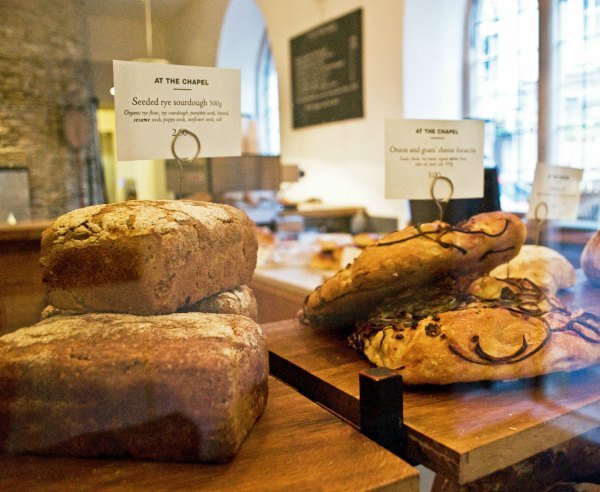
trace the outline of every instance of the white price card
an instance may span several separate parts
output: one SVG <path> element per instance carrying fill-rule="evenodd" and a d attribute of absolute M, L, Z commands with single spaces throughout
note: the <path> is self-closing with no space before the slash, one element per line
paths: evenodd
<path fill-rule="evenodd" d="M 575 220 L 577 216 L 580 197 L 580 184 L 583 173 L 583 169 L 552 165 L 539 162 L 536 167 L 535 175 L 529 202 L 528 218 Z"/>
<path fill-rule="evenodd" d="M 405 119 L 385 119 L 385 198 L 432 199 L 432 184 L 436 182 L 435 197 L 439 199 L 452 198 L 483 198 L 484 182 L 483 151 L 484 127 L 483 121 L 475 120 L 427 120 Z M 446 178 L 439 181 L 439 190 L 436 178 Z M 452 189 L 447 183 L 452 183 Z"/>
<path fill-rule="evenodd" d="M 174 151 L 178 158 L 190 159 L 198 155 L 202 157 L 233 156 L 241 154 L 240 70 L 150 63 L 120 61 L 114 60 L 113 65 L 115 96 L 117 155 L 118 160 L 143 160 L 175 158 Z M 193 134 L 179 138 L 183 129 Z"/>

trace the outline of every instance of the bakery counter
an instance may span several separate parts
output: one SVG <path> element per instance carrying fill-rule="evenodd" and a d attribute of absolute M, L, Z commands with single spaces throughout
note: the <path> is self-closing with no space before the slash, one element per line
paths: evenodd
<path fill-rule="evenodd" d="M 41 233 L 50 225 L 52 221 L 29 221 L 18 223 L 14 225 L 0 224 L 0 335 L 12 331 L 17 328 L 29 325 L 39 321 L 40 314 L 45 305 L 41 269 L 39 265 Z"/>
<path fill-rule="evenodd" d="M 333 272 L 312 270 L 306 267 L 298 266 L 285 266 L 287 267 L 264 268 L 257 268 L 250 284 L 256 296 L 258 305 L 258 322 L 263 323 L 294 318 L 302 306 L 305 297 L 323 282 L 324 278 L 333 274 Z"/>
<path fill-rule="evenodd" d="M 350 426 L 275 378 L 269 377 L 269 399 L 266 409 L 233 461 L 226 464 L 203 464 L 97 459 L 51 458 L 27 456 L 13 457 L 0 457 L 0 490 L 95 490 L 99 489 L 122 490 L 232 490 L 243 491 L 266 490 L 360 490 L 389 489 L 414 492 L 419 490 L 419 472 L 396 456 L 368 439 Z"/>

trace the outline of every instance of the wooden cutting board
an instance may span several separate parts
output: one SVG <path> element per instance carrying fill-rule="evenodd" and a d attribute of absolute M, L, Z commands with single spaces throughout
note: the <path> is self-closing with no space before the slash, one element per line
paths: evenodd
<path fill-rule="evenodd" d="M 405 457 L 423 464 L 463 485 L 521 461 L 600 426 L 600 365 L 572 373 L 561 373 L 511 382 L 492 382 L 404 388 L 404 421 L 408 438 Z M 353 351 L 339 334 L 308 327 L 293 319 L 264 325 L 271 357 L 271 372 L 355 425 L 359 423 L 359 372 L 372 367 L 368 361 Z M 600 288 L 593 286 L 579 275 L 578 285 L 566 295 L 579 306 L 600 315 Z"/>

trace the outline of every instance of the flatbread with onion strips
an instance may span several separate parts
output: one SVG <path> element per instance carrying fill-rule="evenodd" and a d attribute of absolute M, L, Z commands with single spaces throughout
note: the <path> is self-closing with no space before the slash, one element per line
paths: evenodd
<path fill-rule="evenodd" d="M 359 321 L 349 340 L 351 345 L 376 365 L 397 370 L 406 384 L 443 384 L 484 380 L 506 380 L 530 377 L 558 371 L 572 371 L 600 362 L 600 317 L 588 312 L 571 312 L 556 298 L 547 294 L 534 283 L 526 279 L 509 278 L 501 280 L 487 275 L 476 280 L 465 290 L 453 279 L 448 277 L 408 295 L 388 299 L 372 312 L 367 320 Z"/>
<path fill-rule="evenodd" d="M 327 280 L 307 297 L 304 303 L 302 319 L 310 325 L 328 328 L 342 328 L 354 325 L 357 320 L 365 319 L 374 306 L 382 302 L 385 298 L 405 293 L 449 275 L 455 278 L 475 278 L 508 261 L 517 255 L 526 238 L 526 227 L 516 215 L 503 212 L 490 212 L 476 215 L 456 226 L 440 221 L 413 226 L 384 236 L 372 245 L 367 246 L 353 262 Z"/>

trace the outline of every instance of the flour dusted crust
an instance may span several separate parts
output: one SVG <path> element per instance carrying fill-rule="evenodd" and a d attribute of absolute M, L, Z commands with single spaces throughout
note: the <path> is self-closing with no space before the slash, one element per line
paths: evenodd
<path fill-rule="evenodd" d="M 521 278 L 527 278 L 543 289 L 552 294 L 575 285 L 576 277 L 575 269 L 568 259 L 557 251 L 544 246 L 524 245 L 517 256 L 508 262 L 493 269 L 490 273 L 491 277 L 504 278 L 510 277 Z"/>
<path fill-rule="evenodd" d="M 433 293 L 414 297 L 416 308 L 406 300 L 394 311 L 393 302 L 381 309 L 366 322 L 361 324 L 351 338 L 351 343 L 376 365 L 398 370 L 406 384 L 444 384 L 485 380 L 507 380 L 531 377 L 558 371 L 572 371 L 600 362 L 600 318 L 590 313 L 572 313 L 555 298 L 546 296 L 531 282 L 521 279 L 510 279 L 503 281 L 488 276 L 475 282 L 461 300 L 444 285 L 432 287 Z"/>
<path fill-rule="evenodd" d="M 366 247 L 360 255 L 348 266 L 326 281 L 306 298 L 303 309 L 303 320 L 315 326 L 338 327 L 352 325 L 357 319 L 363 319 L 373 307 L 386 298 L 425 284 L 448 275 L 456 277 L 476 277 L 509 260 L 517 255 L 526 237 L 526 227 L 516 215 L 502 212 L 492 212 L 477 215 L 455 227 L 440 221 L 411 227 L 385 236 L 374 244 Z"/>
<path fill-rule="evenodd" d="M 122 314 L 82 314 L 75 316 L 54 316 L 35 325 L 0 337 L 0 451 L 11 454 L 28 453 L 79 456 L 120 456 L 175 461 L 228 461 L 233 457 L 265 407 L 267 396 L 268 359 L 265 338 L 260 327 L 250 319 L 240 316 L 191 313 L 179 313 L 161 316 L 138 316 Z"/>
<path fill-rule="evenodd" d="M 144 315 L 169 313 L 194 303 L 205 297 L 245 284 L 251 279 L 256 265 L 257 243 L 253 223 L 243 211 L 230 206 L 204 202 L 182 201 L 150 201 L 138 200 L 106 205 L 98 205 L 75 210 L 59 218 L 42 235 L 41 265 L 49 303 L 57 308 L 85 312 L 120 312 Z"/>

